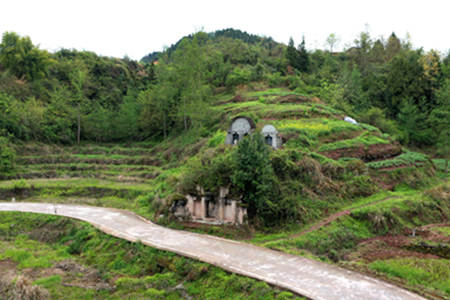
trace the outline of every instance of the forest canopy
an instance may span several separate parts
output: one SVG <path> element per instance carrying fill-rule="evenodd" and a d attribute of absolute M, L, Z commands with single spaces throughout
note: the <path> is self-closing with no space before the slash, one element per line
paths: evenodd
<path fill-rule="evenodd" d="M 0 46 L 0 134 L 8 138 L 27 141 L 32 140 L 69 144 L 84 141 L 106 142 L 136 140 L 159 139 L 193 130 L 204 136 L 215 130 L 215 114 L 209 109 L 217 94 L 232 93 L 238 88 L 285 87 L 307 96 L 316 97 L 358 119 L 376 126 L 405 144 L 420 146 L 436 145 L 442 149 L 447 145 L 449 125 L 450 54 L 442 55 L 434 50 L 426 51 L 414 48 L 408 40 L 401 40 L 393 33 L 386 39 L 373 39 L 368 32 L 362 32 L 351 47 L 341 52 L 333 52 L 337 39 L 334 33 L 326 40 L 329 50 L 306 50 L 304 36 L 297 46 L 292 38 L 287 46 L 271 39 L 232 29 L 226 29 L 211 33 L 199 32 L 185 37 L 164 51 L 151 53 L 138 62 L 125 58 L 103 57 L 91 52 L 65 49 L 50 53 L 33 44 L 29 37 L 22 37 L 13 32 L 4 32 Z"/>

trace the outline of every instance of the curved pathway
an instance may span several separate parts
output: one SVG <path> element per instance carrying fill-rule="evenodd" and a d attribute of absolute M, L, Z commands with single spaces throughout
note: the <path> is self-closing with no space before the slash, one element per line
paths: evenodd
<path fill-rule="evenodd" d="M 159 249 L 174 252 L 180 255 L 206 262 L 232 272 L 262 280 L 279 287 L 284 288 L 313 299 L 377 299 L 424 299 L 419 296 L 395 286 L 367 276 L 313 260 L 239 242 L 216 237 L 169 229 L 154 224 L 130 212 L 116 209 L 96 207 L 58 204 L 32 203 L 0 203 L 0 211 L 14 211 L 40 213 L 64 216 L 73 218 L 88 222 L 108 234 L 131 241 L 140 241 L 144 244 Z"/>

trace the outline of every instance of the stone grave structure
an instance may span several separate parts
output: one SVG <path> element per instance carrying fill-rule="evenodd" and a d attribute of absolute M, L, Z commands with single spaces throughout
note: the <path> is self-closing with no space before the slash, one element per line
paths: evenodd
<path fill-rule="evenodd" d="M 214 195 L 210 193 L 205 193 L 202 188 L 198 187 L 196 195 L 186 195 L 186 201 L 179 201 L 173 208 L 175 217 L 187 219 L 196 222 L 211 224 L 242 224 L 245 222 L 247 211 L 240 200 L 228 198 L 229 190 L 228 188 L 221 187 L 218 195 Z"/>
<path fill-rule="evenodd" d="M 231 121 L 231 125 L 228 131 L 226 138 L 225 143 L 229 145 L 234 145 L 244 138 L 244 136 L 249 135 L 254 132 L 256 126 L 253 120 L 247 117 L 242 116 L 238 116 Z"/>
<path fill-rule="evenodd" d="M 276 129 L 273 125 L 265 125 L 262 130 L 261 133 L 263 135 L 265 143 L 271 146 L 272 148 L 277 149 L 281 147 L 282 141 Z"/>

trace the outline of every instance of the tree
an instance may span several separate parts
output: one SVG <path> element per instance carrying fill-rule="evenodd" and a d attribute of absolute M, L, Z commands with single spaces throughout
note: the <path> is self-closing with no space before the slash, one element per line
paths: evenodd
<path fill-rule="evenodd" d="M 13 32 L 5 32 L 2 38 L 2 42 L 0 45 L 0 62 L 4 67 L 12 72 L 16 77 L 30 81 L 44 77 L 47 73 L 49 65 L 53 62 L 48 52 L 40 49 L 33 45 L 29 37 L 21 37 Z"/>
<path fill-rule="evenodd" d="M 289 65 L 290 65 L 295 68 L 298 69 L 298 66 L 299 54 L 296 48 L 295 49 L 294 41 L 292 37 L 290 37 L 287 49 L 286 50 L 286 57 L 288 61 Z"/>
<path fill-rule="evenodd" d="M 369 53 L 372 46 L 372 41 L 370 35 L 368 31 L 364 31 L 359 34 L 359 38 L 354 41 L 357 50 L 356 53 L 356 64 L 357 62 L 359 68 L 363 74 L 366 74 L 367 67 L 369 62 Z"/>
<path fill-rule="evenodd" d="M 14 170 L 15 166 L 15 161 L 16 155 L 15 150 L 11 147 L 8 139 L 4 137 L 0 136 L 0 173 L 1 175 L 6 174 Z"/>
<path fill-rule="evenodd" d="M 448 161 L 450 158 L 450 146 L 449 142 L 450 130 L 450 78 L 447 78 L 441 88 L 437 93 L 437 101 L 438 105 L 431 111 L 430 116 L 428 121 L 429 125 L 437 135 L 436 142 L 437 150 L 437 154 L 445 159 L 445 172 L 448 173 Z"/>
<path fill-rule="evenodd" d="M 327 37 L 326 42 L 326 44 L 329 48 L 330 53 L 332 53 L 335 47 L 339 44 L 340 40 L 338 36 L 334 33 L 332 33 Z"/>
<path fill-rule="evenodd" d="M 73 97 L 68 88 L 63 86 L 54 89 L 49 95 L 50 99 L 44 117 L 45 120 L 44 133 L 46 140 L 50 142 L 62 142 L 68 144 L 74 142 L 75 133 L 73 129 L 77 126 L 76 119 L 76 114 L 71 102 Z"/>
<path fill-rule="evenodd" d="M 351 70 L 346 70 L 342 79 L 343 83 L 344 91 L 343 97 L 353 106 L 356 111 L 362 111 L 367 110 L 370 106 L 369 100 L 366 93 L 363 91 L 362 84 L 362 75 L 356 67 Z"/>
<path fill-rule="evenodd" d="M 209 115 L 205 112 L 206 107 L 205 102 L 210 94 L 210 90 L 206 82 L 207 67 L 206 62 L 206 55 L 200 43 L 205 33 L 199 32 L 190 40 L 186 39 L 182 41 L 175 53 L 173 62 L 176 81 L 179 93 L 179 99 L 181 100 L 180 115 L 182 117 L 184 130 L 188 130 L 189 127 L 197 128 L 201 127 L 201 121 Z"/>
<path fill-rule="evenodd" d="M 423 145 L 431 145 L 433 142 L 433 131 L 427 127 L 427 115 L 419 110 L 417 106 L 412 99 L 408 99 L 402 103 L 398 117 L 399 122 L 404 132 L 403 142 L 408 144 Z"/>
<path fill-rule="evenodd" d="M 87 73 L 82 67 L 78 67 L 71 73 L 70 78 L 71 84 L 75 91 L 74 98 L 74 103 L 77 108 L 77 144 L 81 143 L 80 142 L 81 128 L 81 106 L 85 99 L 84 92 L 84 88 L 86 81 Z"/>
<path fill-rule="evenodd" d="M 298 48 L 299 55 L 298 62 L 298 69 L 303 72 L 308 72 L 309 70 L 309 66 L 310 62 L 309 59 L 309 55 L 306 49 L 305 44 L 305 39 L 303 35 L 302 40 L 302 41 Z"/>
<path fill-rule="evenodd" d="M 419 61 L 420 55 L 420 51 L 410 51 L 406 52 L 401 52 L 392 59 L 386 66 L 386 88 L 385 93 L 386 97 L 384 105 L 388 107 L 388 113 L 391 117 L 397 115 L 404 102 L 408 99 L 421 111 L 425 111 L 428 109 L 425 88 L 426 90 L 426 82 L 423 76 L 424 73 L 423 68 Z"/>
<path fill-rule="evenodd" d="M 441 86 L 441 81 L 443 77 L 443 73 L 441 65 L 439 53 L 435 50 L 431 50 L 420 57 L 419 61 L 423 68 L 424 74 L 424 78 L 429 85 L 430 92 L 435 93 L 437 89 Z M 434 95 L 428 95 L 431 97 Z"/>
<path fill-rule="evenodd" d="M 270 212 L 276 202 L 274 175 L 269 156 L 269 148 L 265 143 L 263 138 L 259 133 L 255 133 L 241 140 L 234 154 L 234 171 L 232 177 L 232 181 L 242 195 L 244 203 L 248 205 L 248 214 L 250 219 L 255 219 L 259 217 L 263 219 L 270 216 Z"/>
<path fill-rule="evenodd" d="M 177 89 L 167 80 L 163 80 L 165 75 L 161 72 L 159 78 L 161 82 L 140 93 L 138 97 L 138 101 L 142 107 L 139 119 L 140 127 L 147 133 L 143 136 L 163 136 L 164 140 L 168 136 L 171 125 L 175 122 L 174 117 L 176 114 L 175 100 Z"/>
<path fill-rule="evenodd" d="M 383 43 L 380 39 L 377 39 L 373 45 L 373 46 L 370 51 L 370 61 L 373 63 L 379 64 L 383 64 L 385 60 L 385 51 Z"/>
<path fill-rule="evenodd" d="M 386 61 L 390 61 L 396 54 L 400 52 L 402 48 L 401 43 L 401 42 L 397 37 L 393 31 L 387 42 L 385 49 L 386 49 L 385 54 L 386 52 Z"/>

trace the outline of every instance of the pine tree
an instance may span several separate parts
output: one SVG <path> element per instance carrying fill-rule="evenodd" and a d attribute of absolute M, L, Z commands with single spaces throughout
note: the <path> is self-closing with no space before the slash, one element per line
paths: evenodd
<path fill-rule="evenodd" d="M 234 156 L 234 173 L 232 177 L 232 181 L 242 195 L 244 203 L 248 205 L 248 213 L 250 220 L 258 216 L 264 218 L 266 211 L 273 206 L 269 203 L 274 199 L 271 197 L 274 187 L 274 175 L 269 156 L 269 148 L 265 143 L 263 138 L 259 133 L 255 133 L 250 136 L 243 139 L 239 144 Z"/>
<path fill-rule="evenodd" d="M 306 49 L 305 44 L 305 39 L 303 35 L 302 41 L 298 48 L 298 58 L 297 69 L 301 71 L 302 72 L 308 72 L 309 70 L 309 66 L 310 62 L 309 59 L 309 55 Z"/>
<path fill-rule="evenodd" d="M 299 54 L 296 48 L 295 49 L 294 41 L 291 36 L 291 38 L 289 40 L 288 46 L 287 48 L 286 57 L 290 66 L 295 67 L 293 68 L 298 69 L 298 66 Z"/>

